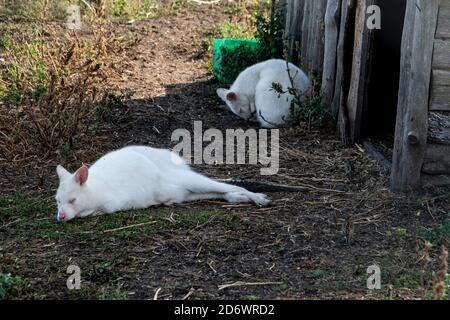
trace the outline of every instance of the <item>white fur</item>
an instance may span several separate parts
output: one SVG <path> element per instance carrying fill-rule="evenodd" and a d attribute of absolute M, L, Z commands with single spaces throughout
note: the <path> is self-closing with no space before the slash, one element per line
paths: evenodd
<path fill-rule="evenodd" d="M 61 166 L 56 167 L 60 182 L 56 195 L 58 210 L 57 219 L 66 221 L 78 217 L 83 217 L 100 213 L 111 213 L 124 210 L 146 208 L 154 205 L 179 203 L 204 199 L 224 199 L 230 202 L 253 202 L 259 205 L 266 205 L 270 202 L 264 194 L 258 194 L 250 192 L 243 188 L 218 182 L 192 171 L 186 163 L 177 155 L 168 150 L 154 148 L 143 146 L 131 146 L 111 152 L 102 157 L 89 168 L 87 180 L 83 183 L 80 182 L 80 173 L 83 167 L 75 173 L 71 174 Z M 62 213 L 65 217 L 61 218 Z"/>
<path fill-rule="evenodd" d="M 221 99 L 225 102 L 231 111 L 240 117 L 249 120 L 258 121 L 263 128 L 273 128 L 283 125 L 289 118 L 291 103 L 293 97 L 288 93 L 280 94 L 273 90 L 273 83 L 281 84 L 283 91 L 287 91 L 291 84 L 287 70 L 286 61 L 279 59 L 272 59 L 254 65 L 243 71 L 237 78 L 229 90 L 225 89 L 218 89 L 217 93 Z M 311 85 L 309 78 L 302 70 L 289 62 L 289 71 L 294 80 L 294 85 L 298 93 L 302 94 L 307 92 Z M 233 93 L 233 99 L 229 99 L 229 93 Z"/>

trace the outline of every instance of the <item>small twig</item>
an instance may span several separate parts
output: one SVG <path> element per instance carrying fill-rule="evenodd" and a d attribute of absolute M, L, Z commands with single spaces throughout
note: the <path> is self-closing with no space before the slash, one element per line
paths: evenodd
<path fill-rule="evenodd" d="M 81 2 L 85 4 L 89 9 L 89 10 L 94 11 L 94 10 L 90 4 L 84 0 L 81 0 Z"/>
<path fill-rule="evenodd" d="M 154 295 L 153 300 L 158 300 L 158 296 L 160 291 L 161 291 L 162 288 L 161 287 L 157 289 Z"/>
<path fill-rule="evenodd" d="M 193 288 L 189 289 L 191 290 L 180 300 L 185 300 L 189 298 L 195 291 L 195 289 Z"/>
<path fill-rule="evenodd" d="M 214 274 L 218 274 L 217 273 L 216 269 L 211 265 L 215 262 L 212 260 L 208 263 L 208 265 L 214 273 Z"/>
<path fill-rule="evenodd" d="M 218 290 L 222 290 L 227 288 L 243 286 L 256 286 L 263 285 L 261 286 L 268 285 L 279 285 L 284 283 L 282 282 L 261 282 L 257 283 L 247 282 L 238 281 L 230 284 L 219 285 L 218 287 Z"/>
<path fill-rule="evenodd" d="M 151 222 L 147 222 L 131 225 L 130 225 L 118 228 L 110 229 L 103 231 L 103 233 L 113 232 L 122 230 L 132 228 L 141 226 L 150 224 L 154 224 L 158 222 L 156 221 L 149 221 Z"/>
<path fill-rule="evenodd" d="M 153 129 L 156 133 L 161 134 L 161 132 L 155 127 L 157 126 L 153 126 Z"/>

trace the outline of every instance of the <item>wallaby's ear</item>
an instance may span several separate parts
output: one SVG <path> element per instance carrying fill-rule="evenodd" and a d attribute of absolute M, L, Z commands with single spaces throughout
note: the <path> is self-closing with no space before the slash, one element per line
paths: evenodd
<path fill-rule="evenodd" d="M 61 180 L 65 177 L 70 175 L 70 174 L 63 166 L 59 165 L 58 165 L 56 169 L 59 179 Z"/>
<path fill-rule="evenodd" d="M 88 167 L 85 165 L 84 165 L 78 169 L 75 174 L 75 178 L 74 176 L 76 183 L 77 183 L 81 186 L 85 184 L 88 178 Z"/>
<path fill-rule="evenodd" d="M 227 100 L 232 102 L 237 100 L 238 98 L 237 94 L 234 92 L 231 91 L 227 93 L 226 98 Z"/>
<path fill-rule="evenodd" d="M 220 88 L 216 90 L 217 94 L 222 100 L 226 101 L 226 97 L 228 92 L 228 90 L 223 88 Z"/>

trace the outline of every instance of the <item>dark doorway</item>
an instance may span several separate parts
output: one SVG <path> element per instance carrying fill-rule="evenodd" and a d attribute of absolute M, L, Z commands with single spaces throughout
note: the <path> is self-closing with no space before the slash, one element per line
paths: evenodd
<path fill-rule="evenodd" d="M 400 68 L 401 48 L 402 36 L 407 0 L 378 0 L 377 2 L 381 9 L 381 30 L 375 30 L 374 34 L 371 66 L 367 99 L 367 104 L 363 113 L 362 137 L 381 142 L 391 148 L 393 147 L 393 140 L 395 128 L 398 98 Z"/>

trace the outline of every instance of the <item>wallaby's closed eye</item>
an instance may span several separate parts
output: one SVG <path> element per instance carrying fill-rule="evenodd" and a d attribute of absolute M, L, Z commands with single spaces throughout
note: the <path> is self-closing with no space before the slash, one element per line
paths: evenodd
<path fill-rule="evenodd" d="M 108 153 L 95 162 L 90 168 L 82 166 L 73 175 L 61 166 L 56 167 L 60 182 L 56 195 L 58 211 L 57 216 L 58 221 L 67 221 L 77 217 L 83 217 L 99 213 L 111 213 L 122 210 L 146 208 L 153 205 L 179 203 L 207 199 L 224 199 L 230 202 L 252 202 L 262 206 L 270 203 L 266 195 L 251 192 L 243 188 L 215 181 L 191 170 L 187 164 L 177 155 L 168 150 L 154 148 L 143 146 L 131 146 Z"/>
<path fill-rule="evenodd" d="M 263 128 L 273 128 L 284 124 L 289 118 L 290 108 L 293 97 L 288 92 L 281 94 L 273 90 L 273 84 L 279 84 L 285 92 L 292 86 L 287 69 L 286 61 L 279 59 L 272 59 L 254 65 L 244 70 L 237 78 L 229 90 L 221 88 L 217 90 L 217 94 L 227 105 L 232 112 L 245 120 L 258 121 Z M 309 89 L 311 85 L 310 81 L 306 74 L 299 68 L 289 62 L 289 72 L 293 79 L 295 88 L 300 95 L 306 93 Z"/>

